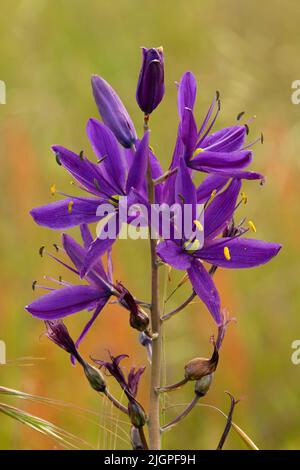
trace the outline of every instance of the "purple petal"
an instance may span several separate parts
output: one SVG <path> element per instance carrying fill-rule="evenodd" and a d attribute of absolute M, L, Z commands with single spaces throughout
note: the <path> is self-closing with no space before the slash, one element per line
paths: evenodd
<path fill-rule="evenodd" d="M 95 194 L 110 194 L 114 192 L 113 187 L 101 174 L 100 167 L 90 161 L 86 158 L 80 156 L 61 146 L 55 145 L 51 148 L 58 157 L 60 162 L 79 183 L 89 191 Z"/>
<path fill-rule="evenodd" d="M 225 228 L 227 223 L 231 221 L 236 206 L 237 200 L 241 187 L 241 180 L 234 179 L 224 191 L 220 194 L 216 196 L 206 208 L 204 214 L 204 231 L 205 239 L 213 238 L 221 232 Z"/>
<path fill-rule="evenodd" d="M 138 368 L 135 372 L 135 368 L 131 368 L 131 369 L 128 375 L 128 388 L 130 392 L 133 397 L 136 397 L 138 389 L 138 386 L 141 376 L 145 370 L 147 368 L 145 367 L 140 367 L 142 368 Z"/>
<path fill-rule="evenodd" d="M 92 85 L 95 101 L 104 124 L 109 127 L 117 139 L 123 147 L 130 148 L 134 144 L 137 138 L 134 126 L 124 105 L 112 87 L 102 78 L 96 75 L 92 76 Z"/>
<path fill-rule="evenodd" d="M 55 290 L 41 297 L 34 301 L 29 305 L 25 307 L 27 311 L 31 313 L 34 316 L 44 320 L 52 320 L 62 318 L 68 315 L 73 314 L 94 306 L 99 300 L 101 296 L 101 292 L 97 289 L 87 286 L 81 285 L 79 286 L 73 286 Z"/>
<path fill-rule="evenodd" d="M 149 131 L 144 134 L 144 135 L 141 141 L 138 146 L 133 162 L 129 171 L 127 182 L 126 190 L 127 194 L 132 187 L 138 191 L 142 188 L 145 183 L 146 177 L 146 172 L 148 164 L 149 156 Z"/>
<path fill-rule="evenodd" d="M 117 141 L 114 135 L 110 130 L 110 129 L 95 119 L 89 119 L 87 126 L 87 132 L 92 148 L 99 159 L 105 170 L 110 182 L 115 189 L 115 194 L 124 194 L 126 176 L 127 164 L 125 156 L 121 150 Z"/>
<path fill-rule="evenodd" d="M 212 174 L 207 175 L 199 186 L 196 192 L 197 194 L 197 203 L 201 203 L 205 202 L 210 198 L 213 191 L 218 191 L 222 189 L 227 183 L 229 181 L 229 177 L 226 177 L 212 173 Z"/>
<path fill-rule="evenodd" d="M 209 173 L 210 172 L 212 172 L 217 175 L 226 177 L 227 178 L 233 178 L 251 180 L 260 180 L 263 182 L 265 181 L 265 177 L 261 174 L 256 172 L 251 171 L 247 171 L 236 169 L 218 169 L 216 168 L 212 170 L 210 167 L 203 167 L 202 166 L 201 171 Z"/>
<path fill-rule="evenodd" d="M 184 108 L 181 124 L 181 138 L 185 146 L 185 160 L 189 161 L 192 157 L 193 152 L 195 148 L 197 140 L 197 128 L 194 116 L 192 110 L 188 108 Z"/>
<path fill-rule="evenodd" d="M 247 150 L 248 151 L 224 152 L 208 151 L 204 150 L 189 162 L 189 166 L 194 169 L 200 171 L 208 171 L 213 172 L 220 169 L 228 171 L 232 169 L 234 170 L 238 169 L 239 170 L 247 166 L 251 163 L 252 159 L 252 152 Z"/>
<path fill-rule="evenodd" d="M 221 314 L 220 299 L 219 294 L 210 275 L 208 273 L 201 262 L 197 260 L 194 260 L 187 272 L 190 280 L 195 291 L 198 296 L 205 304 L 212 315 L 218 326 L 222 323 L 221 318 Z"/>
<path fill-rule="evenodd" d="M 255 267 L 266 263 L 276 256 L 281 248 L 280 244 L 266 242 L 260 240 L 241 238 L 222 238 L 209 242 L 205 247 L 195 253 L 196 256 L 213 265 L 228 268 L 246 268 Z M 224 253 L 224 247 L 228 247 L 230 255 L 230 260 L 226 260 Z"/>
<path fill-rule="evenodd" d="M 88 249 L 93 240 L 91 233 L 87 224 L 81 224 L 80 227 L 81 236 L 85 249 Z"/>
<path fill-rule="evenodd" d="M 201 143 L 201 147 L 207 150 L 211 150 L 223 152 L 230 152 L 238 150 L 244 145 L 246 137 L 246 126 L 232 126 L 230 127 L 224 128 L 212 134 L 204 139 Z"/>
<path fill-rule="evenodd" d="M 103 298 L 99 303 L 96 308 L 91 318 L 87 323 L 83 329 L 81 333 L 76 342 L 76 348 L 78 348 L 80 344 L 87 334 L 99 315 L 109 299 L 109 294 L 108 296 Z"/>
<path fill-rule="evenodd" d="M 182 120 L 185 108 L 189 108 L 193 110 L 195 102 L 196 96 L 197 86 L 196 81 L 194 75 L 190 72 L 186 72 L 181 79 L 178 89 L 178 109 L 180 120 Z"/>
<path fill-rule="evenodd" d="M 164 262 L 177 269 L 181 270 L 185 270 L 189 268 L 192 260 L 191 256 L 182 249 L 183 248 L 170 240 L 165 241 L 161 242 L 157 245 L 156 251 L 158 255 L 162 260 Z"/>
<path fill-rule="evenodd" d="M 190 280 L 196 293 L 199 297 L 204 303 L 207 307 L 217 324 L 218 326 L 222 323 L 221 319 L 220 306 L 220 300 L 218 292 L 215 286 L 211 277 L 202 264 L 202 263 L 197 260 L 194 260 L 187 272 Z"/>
<path fill-rule="evenodd" d="M 173 154 L 171 163 L 168 170 L 173 170 L 179 166 L 180 159 L 184 157 L 184 145 L 181 138 L 180 131 L 180 126 L 179 124 L 176 142 Z M 175 173 L 169 177 L 164 184 L 163 193 L 163 198 L 164 202 L 170 205 L 174 204 L 175 200 L 175 189 L 176 173 Z"/>
<path fill-rule="evenodd" d="M 98 221 L 100 217 L 96 215 L 97 209 L 100 203 L 100 199 L 94 198 L 65 198 L 65 199 L 32 209 L 30 212 L 34 220 L 38 225 L 45 226 L 52 229 L 65 229 L 79 225 L 83 223 L 92 223 Z"/>
<path fill-rule="evenodd" d="M 116 232 L 112 234 L 107 234 L 110 236 L 107 238 L 103 238 L 97 237 L 90 246 L 87 252 L 80 272 L 80 276 L 83 277 L 99 262 L 99 258 L 105 254 L 111 247 L 116 240 L 118 235 L 119 227 L 119 218 L 116 212 L 110 219 L 107 224 L 103 228 L 103 233 L 106 233 L 109 227 L 115 227 Z"/>
<path fill-rule="evenodd" d="M 67 254 L 72 261 L 78 272 L 81 272 L 88 250 L 84 248 L 76 242 L 73 238 L 66 234 L 63 234 L 62 238 L 63 246 Z M 94 269 L 90 271 L 86 277 L 86 279 L 96 287 L 100 289 L 108 290 L 106 282 L 108 279 L 106 274 L 100 257 L 94 267 Z"/>

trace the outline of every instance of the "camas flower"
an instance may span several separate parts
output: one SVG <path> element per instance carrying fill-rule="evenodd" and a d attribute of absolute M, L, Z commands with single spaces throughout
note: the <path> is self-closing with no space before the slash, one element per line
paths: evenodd
<path fill-rule="evenodd" d="M 93 312 L 93 313 L 76 342 L 77 348 L 112 295 L 117 297 L 121 305 L 127 309 L 130 313 L 130 324 L 140 331 L 145 331 L 148 325 L 149 321 L 146 315 L 140 308 L 129 291 L 122 286 L 127 293 L 126 299 L 120 291 L 120 282 L 115 287 L 112 277 L 112 266 L 110 252 L 108 252 L 107 270 L 105 270 L 101 258 L 98 258 L 93 267 L 85 277 L 87 284 L 73 285 L 62 280 L 55 281 L 62 287 L 58 289 L 46 288 L 51 292 L 33 301 L 33 302 L 25 307 L 27 311 L 37 318 L 49 321 L 57 320 L 86 309 Z M 81 225 L 81 231 L 83 242 L 83 246 L 79 245 L 71 236 L 64 234 L 62 236 L 62 243 L 63 249 L 71 261 L 73 265 L 72 267 L 58 258 L 50 254 L 57 261 L 72 272 L 79 275 L 86 255 L 92 242 L 92 237 L 88 228 L 86 225 Z M 59 251 L 60 249 L 56 244 L 55 246 Z"/>
<path fill-rule="evenodd" d="M 94 197 L 81 197 L 69 196 L 62 200 L 33 209 L 31 214 L 37 224 L 54 229 L 65 229 L 78 225 L 92 223 L 105 218 L 102 214 L 98 215 L 101 206 L 105 207 L 109 204 L 112 212 L 110 222 L 111 226 L 114 222 L 116 228 L 115 233 L 103 240 L 98 236 L 91 245 L 88 250 L 80 272 L 82 277 L 92 268 L 98 257 L 103 255 L 114 242 L 118 234 L 119 224 L 119 198 L 126 195 L 130 200 L 132 204 L 139 201 L 139 194 L 147 196 L 146 173 L 149 153 L 150 155 L 151 172 L 154 179 L 162 175 L 162 171 L 158 162 L 148 146 L 149 132 L 146 132 L 141 141 L 137 143 L 137 150 L 130 149 L 125 153 L 119 145 L 114 135 L 109 128 L 94 119 L 90 119 L 87 126 L 87 132 L 93 149 L 99 160 L 97 164 L 90 161 L 82 155 L 78 155 L 61 146 L 52 146 L 60 164 L 75 178 L 81 188 Z M 159 195 L 159 187 L 155 195 Z"/>
<path fill-rule="evenodd" d="M 204 211 L 204 244 L 200 249 L 196 239 L 176 239 L 174 235 L 157 245 L 157 253 L 163 261 L 177 269 L 186 270 L 195 292 L 206 305 L 217 324 L 221 325 L 220 304 L 219 295 L 211 277 L 203 265 L 203 261 L 215 266 L 230 268 L 245 268 L 258 266 L 271 260 L 280 250 L 281 245 L 248 238 L 241 237 L 246 230 L 239 228 L 238 232 L 222 234 L 227 225 L 231 223 L 236 206 L 241 187 L 241 180 L 234 178 L 225 190 L 214 198 L 206 207 Z M 183 159 L 181 159 L 179 169 L 177 173 L 175 189 L 176 201 L 180 204 L 188 203 L 196 207 L 197 199 L 197 193 L 188 169 Z M 203 229 L 196 219 L 194 229 Z"/>

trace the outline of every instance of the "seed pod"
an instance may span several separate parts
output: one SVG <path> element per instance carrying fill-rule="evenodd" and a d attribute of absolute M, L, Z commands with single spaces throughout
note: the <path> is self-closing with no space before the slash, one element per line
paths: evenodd
<path fill-rule="evenodd" d="M 132 424 L 134 426 L 137 428 L 143 427 L 145 425 L 146 421 L 146 415 L 142 407 L 135 399 L 131 399 L 130 401 L 129 399 L 128 410 L 128 414 Z"/>
<path fill-rule="evenodd" d="M 212 382 L 213 376 L 213 374 L 209 374 L 204 376 L 203 377 L 195 382 L 195 394 L 200 397 L 202 397 L 206 395 L 209 389 Z"/>
<path fill-rule="evenodd" d="M 216 346 L 214 342 L 214 350 L 211 359 L 203 358 L 195 358 L 188 362 L 185 367 L 185 378 L 190 381 L 199 380 L 203 377 L 210 374 L 216 370 L 219 358 L 219 354 Z"/>
<path fill-rule="evenodd" d="M 106 384 L 99 370 L 87 363 L 84 363 L 83 368 L 86 376 L 92 388 L 98 392 L 102 393 L 105 392 L 106 388 Z"/>

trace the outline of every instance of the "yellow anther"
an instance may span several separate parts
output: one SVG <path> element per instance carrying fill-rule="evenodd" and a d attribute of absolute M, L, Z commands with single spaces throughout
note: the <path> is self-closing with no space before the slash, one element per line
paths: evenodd
<path fill-rule="evenodd" d="M 203 227 L 203 226 L 200 221 L 196 220 L 193 221 L 196 226 L 198 230 L 202 232 L 204 230 Z"/>
<path fill-rule="evenodd" d="M 54 183 L 50 188 L 51 195 L 54 196 L 56 192 L 56 186 Z"/>
<path fill-rule="evenodd" d="M 253 221 L 249 220 L 248 223 L 249 228 L 255 233 L 257 232 L 257 230 L 255 224 L 254 225 Z"/>
<path fill-rule="evenodd" d="M 228 247 L 226 245 L 224 248 L 224 255 L 226 260 L 229 261 L 231 258 L 230 252 Z"/>
<path fill-rule="evenodd" d="M 246 204 L 248 200 L 247 196 L 245 192 L 241 192 L 241 195 L 242 201 L 245 205 Z"/>
<path fill-rule="evenodd" d="M 117 195 L 112 195 L 111 198 L 111 203 L 116 207 L 118 207 L 119 202 L 118 202 L 120 198 L 120 195 L 115 194 Z"/>
<path fill-rule="evenodd" d="M 68 204 L 68 212 L 71 213 L 72 213 L 72 209 L 74 204 L 74 201 L 71 200 Z"/>
<path fill-rule="evenodd" d="M 189 241 L 191 240 L 186 241 L 183 246 L 185 250 L 189 252 L 193 252 L 199 249 L 200 247 L 200 243 L 198 239 L 193 240 L 195 241 Z"/>
<path fill-rule="evenodd" d="M 194 151 L 193 156 L 193 158 L 197 156 L 199 154 L 205 151 L 204 150 L 203 148 L 198 148 Z"/>
<path fill-rule="evenodd" d="M 149 144 L 149 148 L 151 152 L 155 154 L 154 148 L 150 145 Z"/>
<path fill-rule="evenodd" d="M 217 191 L 218 190 L 214 189 L 211 194 L 210 199 L 211 200 L 213 200 L 217 193 Z"/>

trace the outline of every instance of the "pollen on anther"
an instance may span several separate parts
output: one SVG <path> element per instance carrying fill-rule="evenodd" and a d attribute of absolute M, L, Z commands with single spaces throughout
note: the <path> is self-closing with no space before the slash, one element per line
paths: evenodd
<path fill-rule="evenodd" d="M 242 201 L 245 205 L 246 204 L 248 200 L 247 196 L 245 192 L 241 192 L 241 195 Z"/>
<path fill-rule="evenodd" d="M 231 258 L 230 252 L 228 247 L 226 245 L 224 248 L 224 255 L 226 260 L 229 261 Z"/>
<path fill-rule="evenodd" d="M 44 245 L 40 247 L 39 250 L 39 254 L 42 258 L 45 248 L 45 246 Z"/>
<path fill-rule="evenodd" d="M 74 201 L 71 200 L 68 204 L 68 213 L 72 213 L 73 205 L 74 205 Z"/>
<path fill-rule="evenodd" d="M 203 226 L 200 221 L 196 220 L 193 221 L 196 226 L 198 230 L 202 232 L 203 230 Z"/>
<path fill-rule="evenodd" d="M 254 225 L 253 221 L 249 220 L 248 223 L 249 228 L 255 233 L 257 232 L 257 230 L 255 224 Z"/>
<path fill-rule="evenodd" d="M 54 196 L 56 192 L 56 186 L 54 183 L 52 186 L 51 184 L 50 191 L 52 196 Z"/>

